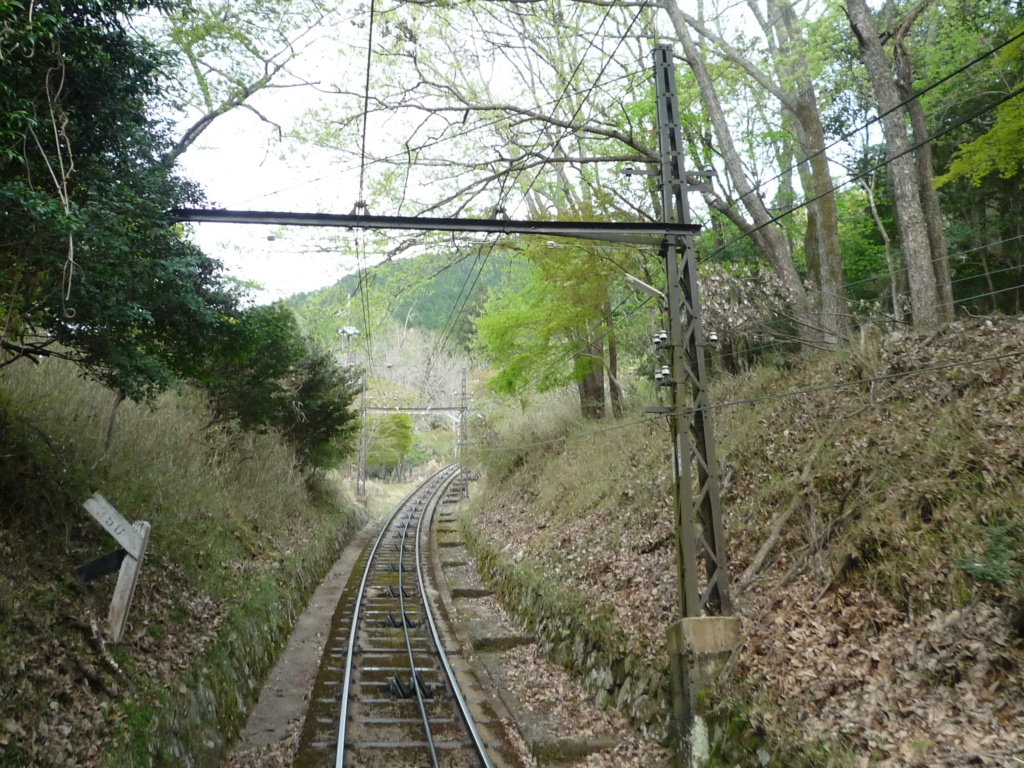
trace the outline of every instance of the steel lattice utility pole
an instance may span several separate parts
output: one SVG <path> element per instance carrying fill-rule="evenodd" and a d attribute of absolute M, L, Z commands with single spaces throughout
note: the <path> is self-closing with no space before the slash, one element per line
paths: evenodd
<path fill-rule="evenodd" d="M 358 445 L 358 465 L 356 495 L 358 501 L 366 502 L 366 482 L 367 472 L 366 468 L 368 447 L 366 395 L 367 383 L 367 377 L 364 371 L 362 378 L 362 385 L 360 403 L 360 429 Z"/>
<path fill-rule="evenodd" d="M 682 762 L 688 768 L 700 768 L 708 758 L 708 734 L 703 711 L 704 694 L 713 689 L 717 672 L 739 642 L 738 621 L 730 616 L 729 577 L 721 512 L 719 477 L 710 415 L 708 386 L 693 235 L 666 235 L 662 247 L 667 286 L 665 297 L 668 320 L 667 346 L 671 359 L 667 383 L 672 391 L 669 419 L 673 439 L 674 517 L 680 620 L 669 627 L 667 639 L 673 679 L 674 728 Z M 687 197 L 691 181 L 686 174 L 674 69 L 671 46 L 656 46 L 653 52 L 659 145 L 659 172 L 663 222 L 692 224 Z"/>
<path fill-rule="evenodd" d="M 667 285 L 673 411 L 670 420 L 673 435 L 676 490 L 675 518 L 678 573 L 680 616 L 729 615 L 732 611 L 727 589 L 729 579 L 722 526 L 719 479 L 710 414 L 706 409 L 709 399 L 695 254 L 692 235 L 666 236 L 662 248 Z M 663 221 L 692 224 L 688 201 L 689 182 L 685 169 L 672 51 L 670 46 L 659 46 L 654 49 L 660 164 L 660 181 Z M 698 559 L 703 562 L 703 574 L 698 571 Z M 695 468 L 698 483 L 692 483 Z"/>

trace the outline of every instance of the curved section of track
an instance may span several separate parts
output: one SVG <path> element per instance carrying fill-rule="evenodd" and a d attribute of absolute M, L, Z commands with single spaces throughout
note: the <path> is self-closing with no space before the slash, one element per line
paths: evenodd
<path fill-rule="evenodd" d="M 488 751 L 487 737 L 480 735 L 468 697 L 461 691 L 428 598 L 427 556 L 421 543 L 427 538 L 425 529 L 436 508 L 461 496 L 461 488 L 453 491 L 452 485 L 459 477 L 458 467 L 448 467 L 430 478 L 395 508 L 375 541 L 363 553 L 336 612 L 294 765 L 298 768 L 366 766 L 456 768 L 475 766 L 495 768 Z"/>

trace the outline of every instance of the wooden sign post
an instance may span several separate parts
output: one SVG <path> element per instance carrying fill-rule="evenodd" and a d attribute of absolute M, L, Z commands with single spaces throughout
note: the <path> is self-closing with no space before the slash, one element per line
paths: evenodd
<path fill-rule="evenodd" d="M 108 616 L 108 632 L 113 642 L 121 642 L 127 623 L 127 618 L 144 556 L 147 548 L 151 527 L 148 522 L 138 521 L 132 526 L 101 494 L 97 493 L 92 497 L 85 501 L 83 505 L 89 513 L 121 546 L 125 553 L 122 561 Z"/>

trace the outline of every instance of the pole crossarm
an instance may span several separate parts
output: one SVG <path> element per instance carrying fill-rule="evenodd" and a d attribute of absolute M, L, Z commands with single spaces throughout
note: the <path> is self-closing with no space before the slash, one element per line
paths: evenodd
<path fill-rule="evenodd" d="M 670 222 L 635 222 L 540 221 L 434 217 L 388 216 L 291 212 L 251 211 L 215 209 L 178 208 L 168 212 L 175 222 L 254 224 L 281 226 L 301 226 L 380 230 L 388 229 L 535 235 L 550 236 L 645 245 L 656 248 L 660 247 L 665 237 L 695 234 L 701 229 L 698 225 Z"/>

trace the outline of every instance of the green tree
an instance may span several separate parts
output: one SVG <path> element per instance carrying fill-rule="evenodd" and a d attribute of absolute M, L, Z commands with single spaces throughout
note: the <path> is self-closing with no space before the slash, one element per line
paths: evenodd
<path fill-rule="evenodd" d="M 198 381 L 209 394 L 216 413 L 223 419 L 237 421 L 244 429 L 256 431 L 278 430 L 294 448 L 300 464 L 306 469 L 314 470 L 335 467 L 352 449 L 357 426 L 351 406 L 358 392 L 358 370 L 338 366 L 332 354 L 318 348 L 302 336 L 294 314 L 282 302 L 271 305 L 252 307 L 241 313 L 226 328 L 209 351 L 209 359 Z"/>
<path fill-rule="evenodd" d="M 308 48 L 316 30 L 326 24 L 334 6 L 321 0 L 299 0 L 283 3 L 272 0 L 190 0 L 175 6 L 148 31 L 153 39 L 172 54 L 177 67 L 177 76 L 168 84 L 173 106 L 182 113 L 184 127 L 180 135 L 168 148 L 168 158 L 173 159 L 181 155 L 221 116 L 236 109 L 245 110 L 273 128 L 280 139 L 285 131 L 273 116 L 255 107 L 253 96 L 260 92 L 309 84 L 297 72 L 299 60 Z"/>
<path fill-rule="evenodd" d="M 414 437 L 412 419 L 407 413 L 390 413 L 368 420 L 369 442 L 367 456 L 368 471 L 380 477 L 385 472 L 394 470 L 405 458 L 411 448 Z"/>
<path fill-rule="evenodd" d="M 309 349 L 295 367 L 295 377 L 291 382 L 291 405 L 281 426 L 283 435 L 294 446 L 300 462 L 304 467 L 315 470 L 329 469 L 336 466 L 352 452 L 358 428 L 357 415 L 351 407 L 360 390 L 359 373 L 356 369 L 339 367 L 330 353 L 317 349 Z"/>
<path fill-rule="evenodd" d="M 80 362 L 86 371 L 126 396 L 143 399 L 185 377 L 195 376 L 202 349 L 213 341 L 237 306 L 237 295 L 223 280 L 220 264 L 185 241 L 167 219 L 166 209 L 200 203 L 200 193 L 162 160 L 170 143 L 163 128 L 150 117 L 149 102 L 159 94 L 160 55 L 127 27 L 128 14 L 172 5 L 133 1 L 34 3 L 0 0 L 0 354 L 0 365 L 42 354 L 62 354 Z"/>
<path fill-rule="evenodd" d="M 280 302 L 267 306 L 256 306 L 243 311 L 226 326 L 209 353 L 209 360 L 196 380 L 208 392 L 216 413 L 223 419 L 236 420 L 244 429 L 259 431 L 282 426 L 292 408 L 292 392 L 285 382 L 294 378 L 300 362 L 307 353 L 307 345 L 300 332 L 294 314 Z"/>
<path fill-rule="evenodd" d="M 1019 95 L 998 106 L 995 121 L 986 132 L 958 148 L 947 172 L 935 181 L 940 187 L 958 178 L 966 178 L 978 186 L 987 175 L 998 174 L 1003 180 L 1016 176 L 1024 169 L 1024 146 L 1020 140 L 1024 132 L 1024 99 Z M 1024 37 L 1003 50 L 997 60 L 1004 73 L 1004 92 L 1019 90 L 1024 83 Z M 1011 37 L 1024 33 L 1024 22 L 1009 32 Z"/>
<path fill-rule="evenodd" d="M 610 293 L 615 274 L 620 274 L 622 255 L 590 247 L 566 244 L 552 248 L 543 242 L 535 242 L 524 251 L 525 267 L 518 278 L 491 294 L 475 322 L 478 349 L 499 368 L 489 385 L 499 392 L 524 398 L 533 390 L 542 392 L 573 384 L 579 388 L 582 413 L 587 417 L 596 418 L 604 415 L 605 402 L 604 375 L 608 373 L 613 403 L 617 401 L 617 372 L 612 364 L 612 347 L 606 362 L 605 343 L 612 335 L 614 313 L 611 309 Z"/>

